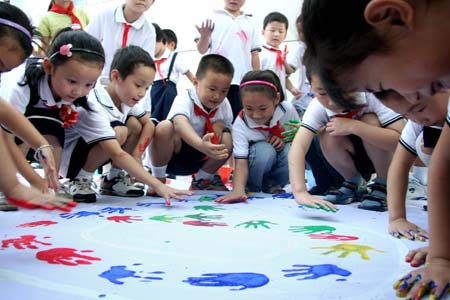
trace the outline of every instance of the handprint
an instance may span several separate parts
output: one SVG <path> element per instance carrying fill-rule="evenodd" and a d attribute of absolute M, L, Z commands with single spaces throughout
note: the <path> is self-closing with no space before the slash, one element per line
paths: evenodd
<path fill-rule="evenodd" d="M 367 256 L 367 251 L 371 250 L 379 252 L 384 252 L 386 251 L 378 250 L 369 246 L 353 244 L 345 243 L 346 242 L 343 243 L 328 247 L 312 247 L 312 249 L 330 249 L 332 250 L 326 252 L 320 253 L 324 255 L 325 255 L 336 252 L 341 252 L 343 253 L 338 256 L 340 258 L 344 258 L 348 256 L 348 255 L 352 253 L 356 253 L 360 254 L 361 258 L 365 260 L 369 260 L 370 259 L 368 255 Z"/>
<path fill-rule="evenodd" d="M 273 223 L 269 221 L 261 220 L 254 220 L 250 221 L 238 224 L 234 227 L 245 226 L 245 228 L 248 228 L 252 226 L 255 230 L 256 229 L 261 226 L 267 229 L 269 229 L 271 228 L 267 225 L 269 224 L 278 225 L 275 223 Z"/>
<path fill-rule="evenodd" d="M 50 221 L 44 220 L 46 221 L 39 221 L 27 223 L 21 224 L 16 227 L 30 227 L 47 226 L 57 224 L 58 224 L 58 222 Z"/>
<path fill-rule="evenodd" d="M 128 223 L 133 223 L 133 221 L 142 221 L 142 219 L 140 219 L 140 216 L 110 216 L 112 217 L 108 217 L 107 220 L 116 222 L 117 223 L 123 223 L 121 222 Z"/>
<path fill-rule="evenodd" d="M 121 214 L 125 213 L 125 211 L 133 210 L 132 208 L 128 208 L 114 207 L 106 207 L 99 211 L 102 213 L 110 213 L 108 214 L 117 213 Z"/>
<path fill-rule="evenodd" d="M 296 233 L 301 232 L 305 234 L 318 233 L 324 232 L 325 233 L 331 233 L 335 231 L 337 229 L 335 228 L 330 226 L 320 225 L 312 225 L 310 226 L 290 226 L 289 230 Z"/>
<path fill-rule="evenodd" d="M 345 241 L 358 240 L 359 238 L 355 236 L 337 235 L 333 234 L 321 233 L 319 234 L 309 234 L 308 236 L 312 239 L 321 239 L 328 240 L 341 241 Z"/>
<path fill-rule="evenodd" d="M 51 243 L 47 243 L 36 240 L 36 236 L 34 235 L 23 235 L 19 238 L 3 240 L 2 243 L 2 247 L 3 249 L 7 248 L 11 245 L 17 249 L 19 250 L 28 249 L 38 249 L 38 247 L 32 243 L 39 244 L 46 246 L 52 245 Z"/>
<path fill-rule="evenodd" d="M 160 205 L 165 206 L 166 204 L 166 202 L 140 202 L 136 203 L 137 206 L 144 207 L 150 207 L 154 205 Z"/>
<path fill-rule="evenodd" d="M 184 221 L 183 223 L 184 225 L 199 226 L 206 227 L 223 226 L 229 226 L 225 223 L 213 222 L 206 221 L 194 220 L 192 221 Z"/>
<path fill-rule="evenodd" d="M 194 206 L 195 211 L 196 210 L 211 211 L 215 211 L 224 210 L 224 208 L 217 207 L 213 206 L 201 205 L 197 206 Z"/>
<path fill-rule="evenodd" d="M 274 198 L 289 199 L 293 199 L 295 198 L 292 193 L 281 193 L 279 194 L 275 194 L 271 196 Z"/>
<path fill-rule="evenodd" d="M 296 277 L 302 275 L 306 275 L 303 277 L 296 280 L 304 280 L 315 279 L 326 276 L 331 275 L 337 275 L 346 277 L 352 274 L 350 271 L 340 268 L 335 265 L 330 264 L 314 265 L 310 265 L 296 264 L 292 266 L 297 269 L 291 269 L 283 270 L 281 271 L 286 272 L 285 277 Z"/>
<path fill-rule="evenodd" d="M 173 217 L 164 215 L 161 215 L 157 216 L 151 217 L 148 219 L 156 221 L 160 221 L 168 223 L 171 223 L 173 220 L 178 219 L 180 218 L 178 217 Z"/>
<path fill-rule="evenodd" d="M 227 286 L 230 287 L 241 287 L 239 288 L 229 289 L 234 291 L 239 290 L 244 290 L 248 288 L 258 288 L 265 285 L 269 282 L 269 278 L 263 274 L 253 273 L 208 273 L 200 275 L 204 277 L 191 277 L 182 281 L 190 284 L 194 286 L 221 287 Z"/>
<path fill-rule="evenodd" d="M 199 197 L 198 201 L 201 202 L 212 202 L 216 199 L 214 197 L 206 196 L 203 196 Z"/>
<path fill-rule="evenodd" d="M 91 261 L 99 261 L 102 259 L 95 257 L 89 256 L 76 253 L 77 249 L 69 248 L 54 248 L 44 251 L 40 251 L 36 254 L 36 258 L 40 260 L 46 261 L 50 264 L 61 264 L 69 266 L 75 266 L 85 264 L 83 265 L 91 264 Z M 93 252 L 92 250 L 83 250 L 79 252 L 88 253 Z"/>
<path fill-rule="evenodd" d="M 112 283 L 120 285 L 124 284 L 123 280 L 122 282 L 117 279 L 130 278 L 142 278 L 146 280 L 146 281 L 151 280 L 161 280 L 164 278 L 158 277 L 152 277 L 148 276 L 144 277 L 137 275 L 136 276 L 136 271 L 128 270 L 127 271 L 126 266 L 122 265 L 123 266 L 112 266 L 109 270 L 102 272 L 99 276 L 108 280 Z M 165 272 L 156 271 L 158 272 L 153 272 L 149 274 L 162 274 Z"/>
<path fill-rule="evenodd" d="M 87 217 L 92 215 L 96 215 L 100 217 L 101 217 L 100 213 L 98 212 L 80 211 L 81 212 L 73 213 L 63 213 L 59 215 L 63 218 L 69 219 L 74 218 L 78 218 Z"/>
<path fill-rule="evenodd" d="M 186 215 L 184 216 L 187 218 L 203 221 L 204 220 L 222 219 L 222 215 L 205 215 L 202 213 L 198 213 L 200 214 Z"/>

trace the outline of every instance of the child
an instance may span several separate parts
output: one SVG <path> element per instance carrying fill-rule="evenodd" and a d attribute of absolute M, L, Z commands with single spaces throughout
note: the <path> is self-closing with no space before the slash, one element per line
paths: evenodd
<path fill-rule="evenodd" d="M 162 29 L 163 34 L 165 38 L 166 44 L 165 44 L 168 49 L 173 52 L 177 49 L 177 44 L 178 40 L 176 35 L 174 31 L 170 29 Z"/>
<path fill-rule="evenodd" d="M 0 34 L 1 38 L 0 49 L 0 59 L 2 63 L 0 66 L 0 73 L 7 72 L 21 64 L 32 52 L 32 38 L 34 30 L 28 18 L 23 11 L 16 7 L 7 3 L 0 2 Z M 10 153 L 6 146 L 6 140 L 2 131 L 0 131 L 1 138 L 0 147 L 0 152 L 3 159 L 3 169 L 2 178 L 0 182 L 0 189 L 5 195 L 7 201 L 23 207 L 30 208 L 40 207 L 47 209 L 52 209 L 56 208 L 68 211 L 75 205 L 71 200 L 59 198 L 55 198 L 36 189 L 23 186 L 17 180 L 16 176 L 17 170 Z M 52 152 L 47 142 L 33 127 L 30 122 L 2 99 L 0 99 L 0 117 L 1 123 L 7 127 L 37 150 L 38 156 L 43 166 L 51 185 L 56 185 L 56 170 Z"/>
<path fill-rule="evenodd" d="M 45 49 L 47 49 L 51 39 L 55 36 L 57 32 L 66 27 L 70 27 L 73 26 L 78 28 L 76 29 L 84 29 L 89 23 L 89 17 L 86 12 L 79 8 L 74 6 L 73 1 L 69 0 L 52 0 L 50 3 L 47 14 L 41 18 L 39 22 L 38 29 L 42 37 L 42 41 Z"/>
<path fill-rule="evenodd" d="M 149 53 L 153 58 L 155 50 L 156 35 L 155 30 L 144 14 L 153 4 L 155 0 L 143 0 L 139 1 L 133 0 L 126 0 L 125 4 L 112 9 L 107 9 L 99 13 L 90 23 L 85 30 L 101 41 L 105 51 L 105 56 L 106 62 L 101 76 L 108 78 L 111 64 L 115 51 L 128 45 L 136 45 L 141 47 Z"/>
<path fill-rule="evenodd" d="M 385 89 L 393 89 L 408 97 L 408 101 L 413 102 L 420 100 L 422 95 L 432 95 L 442 89 L 450 88 L 450 73 L 448 33 L 450 26 L 450 1 L 345 1 L 345 6 L 335 1 L 317 1 L 305 0 L 302 9 L 307 46 L 320 61 L 326 61 L 326 70 L 322 70 L 322 77 L 327 77 L 327 89 L 332 91 L 337 100 L 348 100 L 341 97 L 342 91 L 350 88 L 378 91 Z M 448 151 L 450 144 L 450 117 L 447 115 L 447 123 L 433 152 L 429 167 L 428 190 L 428 205 L 430 240 L 430 249 L 426 266 L 410 273 L 399 281 L 395 287 L 402 296 L 417 299 L 427 293 L 431 294 L 430 298 L 441 299 L 446 295 L 450 282 L 450 248 L 449 219 L 450 205 L 448 198 L 450 191 L 449 181 L 450 173 L 450 155 Z M 333 68 L 340 65 L 339 69 Z"/>
<path fill-rule="evenodd" d="M 363 202 L 358 206 L 363 209 L 382 211 L 387 210 L 386 195 L 386 180 L 389 163 L 403 126 L 402 117 L 385 107 L 371 95 L 361 95 L 360 108 L 352 111 L 344 113 L 342 108 L 332 102 L 322 87 L 314 66 L 310 62 L 307 66 L 313 91 L 316 97 L 307 108 L 300 128 L 295 137 L 289 157 L 290 161 L 291 182 L 297 202 L 310 205 L 317 203 L 331 207 L 330 202 L 334 204 L 348 204 L 363 197 Z M 304 181 L 304 157 L 315 134 L 319 134 L 321 147 L 327 161 L 343 176 L 345 180 L 339 189 L 330 191 L 325 198 L 326 203 L 312 196 L 306 191 Z M 378 175 L 369 192 L 363 196 L 365 189 L 365 180 L 369 179 L 374 171 Z"/>
<path fill-rule="evenodd" d="M 233 76 L 233 66 L 230 61 L 221 55 L 210 54 L 202 57 L 199 63 L 193 88 L 176 97 L 168 116 L 167 120 L 161 121 L 156 127 L 154 138 L 151 147 L 152 174 L 164 183 L 167 173 L 176 175 L 192 175 L 192 181 L 190 189 L 195 190 L 227 190 L 219 176 L 214 174 L 226 162 L 232 152 L 232 143 L 230 130 L 232 119 L 232 111 L 226 95 Z M 152 194 L 152 189 L 146 194 Z M 198 172 L 196 176 L 191 174 Z"/>
<path fill-rule="evenodd" d="M 181 199 L 181 195 L 191 193 L 175 190 L 161 183 L 144 170 L 140 161 L 142 155 L 152 139 L 154 127 L 148 115 L 138 103 L 145 95 L 155 76 L 155 65 L 150 55 L 142 48 L 131 45 L 117 51 L 111 64 L 110 83 L 106 88 L 98 87 L 91 92 L 88 102 L 91 111 L 84 109 L 79 110 L 79 121 L 67 133 L 65 144 L 64 161 L 68 163 L 61 169 L 63 174 L 67 171 L 67 177 L 71 178 L 70 190 L 76 201 L 89 203 L 96 201 L 95 191 L 91 187 L 95 170 L 111 159 L 112 167 L 107 175 L 103 175 L 100 189 L 102 194 L 133 197 L 142 196 L 145 192 L 132 184 L 130 176 L 136 177 L 139 181 L 149 185 L 170 204 L 170 197 Z M 122 170 L 128 171 L 129 175 Z"/>
<path fill-rule="evenodd" d="M 156 71 L 155 80 L 152 85 L 150 92 L 151 98 L 151 118 L 155 124 L 166 119 L 173 102 L 177 94 L 177 84 L 180 74 L 184 75 L 192 82 L 194 77 L 185 61 L 179 57 L 177 52 L 174 52 L 167 48 L 167 42 L 161 29 L 157 24 L 153 23 L 156 33 L 156 40 L 155 57 Z"/>
<path fill-rule="evenodd" d="M 232 62 L 235 71 L 233 78 L 227 97 L 231 105 L 233 113 L 233 121 L 237 116 L 242 108 L 241 102 L 239 96 L 239 84 L 244 74 L 251 70 L 260 70 L 259 52 L 261 51 L 261 40 L 258 31 L 253 23 L 251 15 L 245 14 L 241 9 L 246 0 L 224 0 L 225 5 L 223 9 L 215 10 L 211 18 L 204 21 L 200 27 L 196 26 L 200 36 L 196 40 L 197 44 L 197 48 L 200 54 L 209 53 L 219 54 L 226 57 Z"/>
<path fill-rule="evenodd" d="M 263 192 L 272 194 L 283 193 L 283 187 L 289 182 L 288 171 L 288 154 L 290 145 L 283 142 L 281 133 L 286 131 L 282 124 L 291 120 L 300 120 L 294 108 L 289 102 L 285 101 L 281 84 L 279 78 L 273 71 L 266 70 L 264 71 L 251 71 L 244 75 L 240 86 L 243 109 L 234 123 L 232 131 L 235 166 L 233 182 L 233 192 L 217 199 L 218 203 L 227 203 L 247 200 L 246 192 Z"/>

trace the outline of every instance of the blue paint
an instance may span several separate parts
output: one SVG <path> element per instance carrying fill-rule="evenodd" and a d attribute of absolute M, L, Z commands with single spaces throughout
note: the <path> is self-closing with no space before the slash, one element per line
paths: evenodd
<path fill-rule="evenodd" d="M 101 298 L 105 298 L 107 296 L 104 294 L 102 294 L 97 297 Z"/>
<path fill-rule="evenodd" d="M 136 203 L 137 206 L 144 207 L 150 207 L 154 205 L 161 205 L 165 206 L 167 204 L 164 202 L 140 202 Z"/>
<path fill-rule="evenodd" d="M 103 213 L 110 213 L 108 214 L 116 213 L 123 214 L 127 211 L 131 211 L 134 209 L 130 208 L 114 207 L 106 207 L 99 211 Z"/>
<path fill-rule="evenodd" d="M 81 212 L 73 213 L 63 213 L 59 215 L 63 218 L 69 219 L 74 218 L 79 218 L 86 217 L 90 216 L 95 215 L 99 217 L 104 217 L 102 216 L 101 216 L 99 212 L 79 211 Z"/>
<path fill-rule="evenodd" d="M 341 278 L 337 279 L 336 280 L 336 281 L 341 282 L 347 281 L 347 279 Z"/>
<path fill-rule="evenodd" d="M 295 198 L 292 193 L 279 193 L 281 194 L 276 194 L 272 195 L 273 198 L 288 199 L 293 199 Z"/>
<path fill-rule="evenodd" d="M 313 265 L 307 265 L 297 264 L 292 266 L 297 269 L 291 269 L 283 270 L 281 271 L 286 272 L 285 277 L 290 277 L 305 276 L 296 280 L 304 280 L 315 279 L 326 276 L 331 275 L 335 275 L 342 276 L 346 277 L 352 274 L 350 271 L 340 268 L 335 265 L 331 264 Z"/>
<path fill-rule="evenodd" d="M 196 286 L 219 287 L 239 287 L 241 288 L 229 289 L 234 291 L 239 290 L 244 290 L 248 288 L 258 288 L 265 285 L 269 282 L 269 278 L 263 274 L 253 273 L 208 273 L 200 275 L 204 277 L 190 277 L 186 280 L 182 281 L 188 283 L 191 285 Z"/>
<path fill-rule="evenodd" d="M 112 283 L 120 285 L 124 284 L 123 280 L 122 282 L 117 279 L 130 278 L 128 277 L 135 278 L 141 278 L 141 276 L 135 275 L 136 272 L 131 270 L 127 270 L 125 266 L 110 266 L 112 267 L 108 270 L 103 272 L 104 273 L 99 274 L 99 276 L 108 280 Z"/>

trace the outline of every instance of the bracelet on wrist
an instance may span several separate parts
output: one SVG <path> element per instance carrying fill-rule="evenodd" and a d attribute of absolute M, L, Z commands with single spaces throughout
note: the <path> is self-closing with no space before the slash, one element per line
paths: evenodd
<path fill-rule="evenodd" d="M 35 160 L 39 161 L 40 160 L 45 160 L 46 158 L 44 154 L 43 153 L 43 149 L 47 148 L 51 148 L 49 149 L 53 150 L 53 146 L 48 144 L 46 144 L 39 146 L 36 150 L 34 156 Z"/>

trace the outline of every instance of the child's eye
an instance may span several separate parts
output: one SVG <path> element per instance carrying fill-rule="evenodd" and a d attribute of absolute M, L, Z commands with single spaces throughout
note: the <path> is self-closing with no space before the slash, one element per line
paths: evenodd
<path fill-rule="evenodd" d="M 93 87 L 93 84 L 92 83 L 88 83 L 84 86 L 88 88 Z"/>
<path fill-rule="evenodd" d="M 328 94 L 326 93 L 317 93 L 322 96 L 326 96 Z"/>

